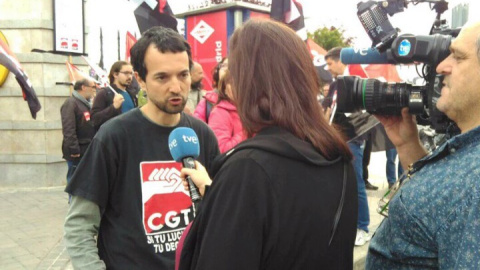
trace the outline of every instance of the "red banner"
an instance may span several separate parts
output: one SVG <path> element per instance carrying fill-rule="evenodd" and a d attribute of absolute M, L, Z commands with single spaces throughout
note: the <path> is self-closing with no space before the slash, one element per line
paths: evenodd
<path fill-rule="evenodd" d="M 187 18 L 186 23 L 186 27 L 187 39 L 192 48 L 192 54 L 193 60 L 201 64 L 203 68 L 205 76 L 203 82 L 205 90 L 212 90 L 212 77 L 211 73 L 220 60 L 227 55 L 228 27 L 228 18 L 229 14 L 226 10 L 220 11 L 211 13 L 195 15 Z"/>
<path fill-rule="evenodd" d="M 269 18 L 270 16 L 269 14 L 265 13 L 258 12 L 254 11 L 250 11 L 249 17 L 250 19 L 255 18 Z"/>
<path fill-rule="evenodd" d="M 390 82 L 400 82 L 402 81 L 398 73 L 395 65 L 379 64 L 371 64 L 365 67 L 366 74 L 367 73 L 369 78 L 381 79 L 382 77 L 385 81 Z"/>
<path fill-rule="evenodd" d="M 126 34 L 126 43 L 125 60 L 128 62 L 130 62 L 130 50 L 131 48 L 136 42 L 137 41 L 134 35 L 127 31 Z"/>

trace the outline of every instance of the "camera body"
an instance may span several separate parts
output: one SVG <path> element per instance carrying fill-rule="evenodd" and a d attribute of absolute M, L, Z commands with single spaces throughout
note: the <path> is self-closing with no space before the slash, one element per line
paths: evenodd
<path fill-rule="evenodd" d="M 441 27 L 441 31 L 436 31 L 440 28 L 432 28 L 432 34 L 427 36 L 406 34 L 398 36 L 391 31 L 388 35 L 372 37 L 373 30 L 386 29 L 385 25 L 389 24 L 386 14 L 382 16 L 378 16 L 378 7 L 370 0 L 368 10 L 363 3 L 359 3 L 359 17 L 367 32 L 371 37 L 377 50 L 358 51 L 348 48 L 341 51 L 341 59 L 344 64 L 377 64 L 381 63 L 388 64 L 402 64 L 423 63 L 422 76 L 426 83 L 424 86 L 415 86 L 405 83 L 387 83 L 374 79 L 363 79 L 353 76 L 341 76 L 337 78 L 337 110 L 341 112 L 351 112 L 359 110 L 365 110 L 370 113 L 384 115 L 399 115 L 402 108 L 408 107 L 411 114 L 417 115 L 417 122 L 422 125 L 429 125 L 438 133 L 445 133 L 453 122 L 435 107 L 441 93 L 443 76 L 437 74 L 435 70 L 438 64 L 451 54 L 449 50 L 452 38 L 458 35 L 459 30 L 453 30 Z M 376 20 L 382 25 L 375 26 Z M 371 15 L 377 17 L 367 18 Z M 368 26 L 363 22 L 369 22 Z M 399 6 L 395 7 L 400 10 Z"/>

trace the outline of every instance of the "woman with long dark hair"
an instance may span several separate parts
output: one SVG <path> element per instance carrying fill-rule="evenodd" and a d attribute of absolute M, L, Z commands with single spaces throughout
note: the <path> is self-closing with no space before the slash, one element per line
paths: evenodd
<path fill-rule="evenodd" d="M 230 41 L 229 60 L 229 70 L 232 76 L 233 94 L 241 120 L 249 138 L 235 147 L 216 161 L 212 182 L 202 165 L 197 162 L 197 170 L 182 169 L 182 177 L 189 174 L 204 196 L 202 204 L 188 234 L 186 235 L 179 264 L 181 269 L 353 269 L 353 249 L 356 231 L 357 211 L 356 183 L 348 147 L 337 131 L 329 125 L 316 98 L 318 87 L 315 70 L 306 46 L 293 30 L 282 24 L 268 20 L 251 20 L 235 31 Z"/>

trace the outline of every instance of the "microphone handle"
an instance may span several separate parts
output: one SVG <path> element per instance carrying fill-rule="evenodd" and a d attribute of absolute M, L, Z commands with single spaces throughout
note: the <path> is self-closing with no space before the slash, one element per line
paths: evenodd
<path fill-rule="evenodd" d="M 186 179 L 189 187 L 190 195 L 192 202 L 195 203 L 199 202 L 201 199 L 202 198 L 198 189 L 195 185 L 190 176 L 187 176 Z M 193 169 L 195 169 L 195 162 L 194 158 L 190 157 L 187 157 L 183 159 L 182 160 L 183 167 Z"/>

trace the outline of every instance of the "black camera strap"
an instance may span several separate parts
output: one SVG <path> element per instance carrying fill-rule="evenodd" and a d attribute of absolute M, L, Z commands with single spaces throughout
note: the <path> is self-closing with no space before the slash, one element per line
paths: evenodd
<path fill-rule="evenodd" d="M 341 215 L 342 212 L 345 199 L 346 186 L 347 176 L 347 169 L 348 167 L 346 163 L 344 163 L 343 177 L 342 190 L 340 201 L 335 215 L 334 222 L 329 242 L 329 246 L 330 246 L 335 234 Z"/>

